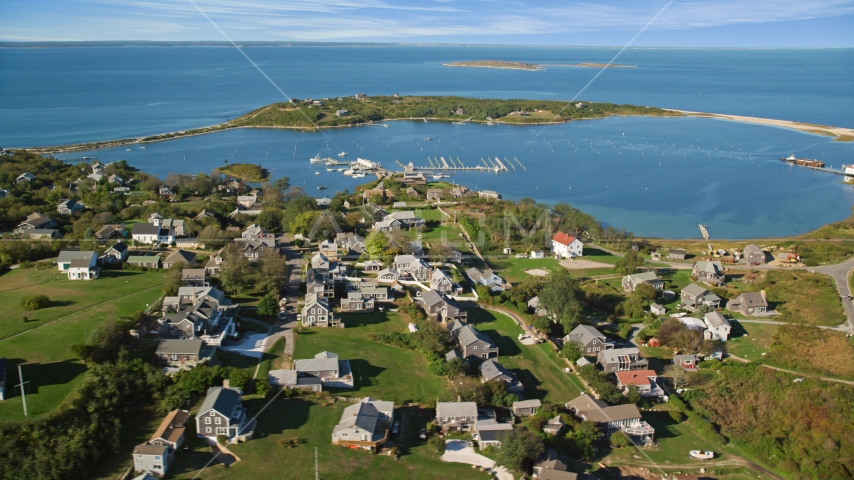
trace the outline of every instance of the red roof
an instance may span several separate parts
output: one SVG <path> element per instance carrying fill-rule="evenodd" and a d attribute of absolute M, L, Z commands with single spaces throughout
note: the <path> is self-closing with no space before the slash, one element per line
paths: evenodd
<path fill-rule="evenodd" d="M 554 235 L 552 240 L 562 244 L 568 246 L 576 240 L 576 238 L 562 232 L 558 232 L 558 233 Z"/>
<path fill-rule="evenodd" d="M 643 385 L 649 385 L 650 383 L 649 377 L 657 377 L 656 371 L 651 370 L 637 370 L 631 371 L 616 372 L 619 384 L 625 387 L 632 385 L 638 386 Z"/>

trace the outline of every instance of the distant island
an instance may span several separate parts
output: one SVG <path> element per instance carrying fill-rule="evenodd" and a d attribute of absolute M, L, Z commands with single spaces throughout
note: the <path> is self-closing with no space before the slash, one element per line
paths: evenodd
<path fill-rule="evenodd" d="M 244 115 L 220 124 L 188 130 L 143 137 L 103 141 L 61 146 L 23 148 L 33 153 L 44 154 L 74 152 L 152 142 L 205 134 L 237 128 L 276 128 L 312 131 L 324 128 L 345 128 L 393 120 L 439 121 L 459 123 L 504 124 L 519 124 L 523 125 L 552 124 L 617 116 L 698 117 L 711 117 L 747 123 L 756 123 L 792 129 L 804 132 L 830 136 L 839 141 L 854 141 L 854 129 L 807 124 L 797 122 L 675 110 L 625 104 L 615 104 L 603 102 L 481 99 L 449 96 L 395 96 L 364 96 L 316 99 L 293 99 L 289 102 L 274 103 L 251 111 Z"/>
<path fill-rule="evenodd" d="M 459 67 L 491 68 L 525 70 L 542 70 L 538 64 L 527 63 L 496 60 L 480 60 L 476 61 L 469 61 L 448 63 L 442 64 L 446 66 Z"/>
<path fill-rule="evenodd" d="M 617 64 L 597 63 L 592 63 L 584 62 L 586 63 L 570 64 L 570 66 L 590 68 L 638 68 L 633 65 Z"/>
<path fill-rule="evenodd" d="M 236 163 L 234 164 L 228 164 L 222 167 L 216 168 L 214 171 L 249 182 L 261 182 L 269 179 L 270 175 L 268 171 L 259 165 Z"/>

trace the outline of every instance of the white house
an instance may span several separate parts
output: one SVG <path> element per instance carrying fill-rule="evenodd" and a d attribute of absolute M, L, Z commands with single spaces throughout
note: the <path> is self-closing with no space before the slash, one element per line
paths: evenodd
<path fill-rule="evenodd" d="M 156 225 L 149 223 L 137 223 L 133 225 L 132 234 L 133 241 L 145 244 L 151 244 L 164 243 L 171 244 L 175 242 L 175 233 L 172 228 Z"/>
<path fill-rule="evenodd" d="M 68 279 L 71 280 L 91 280 L 97 278 L 99 275 L 100 270 L 97 266 L 97 254 L 94 252 L 84 252 L 91 254 L 88 258 L 75 258 L 70 261 L 67 271 Z"/>
<path fill-rule="evenodd" d="M 535 259 L 544 258 L 544 252 L 541 250 L 534 250 L 530 252 L 530 258 Z"/>
<path fill-rule="evenodd" d="M 552 252 L 556 257 L 563 258 L 581 257 L 583 254 L 583 243 L 578 239 L 562 232 L 559 232 L 552 237 Z"/>
<path fill-rule="evenodd" d="M 731 329 L 731 325 L 727 319 L 717 311 L 713 311 L 706 313 L 703 319 L 706 329 L 704 335 L 707 339 L 718 340 L 726 342 Z"/>

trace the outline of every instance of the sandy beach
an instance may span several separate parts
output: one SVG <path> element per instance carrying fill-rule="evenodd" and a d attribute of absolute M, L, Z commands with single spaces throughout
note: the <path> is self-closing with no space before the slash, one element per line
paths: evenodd
<path fill-rule="evenodd" d="M 682 113 L 686 115 L 713 118 L 718 118 L 745 123 L 750 123 L 791 129 L 816 134 L 834 137 L 835 140 L 842 141 L 854 141 L 854 129 L 850 128 L 818 125 L 791 121 L 734 115 L 698 112 L 670 109 L 665 109 L 672 111 Z"/>

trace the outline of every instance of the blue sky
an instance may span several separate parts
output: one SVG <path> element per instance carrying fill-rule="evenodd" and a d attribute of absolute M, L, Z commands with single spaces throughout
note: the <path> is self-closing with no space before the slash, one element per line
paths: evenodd
<path fill-rule="evenodd" d="M 669 0 L 540 1 L 516 0 L 64 0 L 4 0 L 0 20 L 0 41 L 78 40 L 225 40 L 194 6 L 193 1 L 233 40 L 304 41 L 335 41 L 579 45 L 624 45 L 661 12 L 632 45 L 638 46 L 729 47 L 781 47 L 854 46 L 854 0 L 675 0 L 664 9 Z"/>

